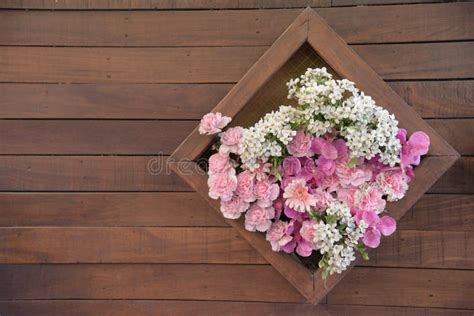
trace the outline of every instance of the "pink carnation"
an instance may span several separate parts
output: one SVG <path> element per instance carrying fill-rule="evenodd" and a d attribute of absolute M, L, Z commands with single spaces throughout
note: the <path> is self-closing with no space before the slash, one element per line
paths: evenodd
<path fill-rule="evenodd" d="M 311 145 L 311 150 L 318 155 L 322 156 L 323 157 L 328 160 L 334 160 L 338 158 L 338 149 L 329 141 L 323 138 L 314 138 Z M 339 146 L 342 144 L 338 144 Z"/>
<path fill-rule="evenodd" d="M 331 203 L 335 201 L 334 197 L 328 192 L 319 188 L 317 188 L 317 189 L 313 191 L 313 195 L 316 201 L 315 208 L 319 210 L 325 209 Z"/>
<path fill-rule="evenodd" d="M 314 249 L 316 248 L 313 241 L 315 233 L 315 227 L 313 227 L 317 224 L 317 220 L 307 220 L 302 223 L 302 226 L 300 230 L 300 234 L 303 239 L 310 243 L 310 244 Z"/>
<path fill-rule="evenodd" d="M 318 170 L 327 176 L 330 176 L 335 172 L 336 168 L 336 164 L 334 160 L 332 160 L 324 158 L 324 156 L 320 156 L 317 160 L 316 162 L 318 166 Z"/>
<path fill-rule="evenodd" d="M 287 148 L 289 153 L 294 156 L 296 157 L 300 157 L 307 156 L 311 154 L 310 150 L 311 146 L 312 139 L 313 137 L 309 134 L 305 134 L 304 131 L 298 131 L 297 133 L 288 145 Z"/>
<path fill-rule="evenodd" d="M 232 197 L 235 190 L 237 186 L 237 178 L 235 174 L 235 169 L 231 168 L 226 172 L 214 174 L 209 176 L 208 182 L 209 190 L 209 196 L 214 199 L 219 199 L 219 198 L 223 201 L 229 201 Z"/>
<path fill-rule="evenodd" d="M 335 172 L 338 177 L 340 182 L 342 186 L 360 186 L 366 182 L 370 181 L 372 177 L 372 172 L 369 168 L 365 168 L 357 167 L 348 168 L 346 162 L 337 162 Z"/>
<path fill-rule="evenodd" d="M 256 231 L 265 232 L 270 228 L 272 223 L 271 219 L 273 219 L 275 215 L 274 207 L 261 207 L 255 203 L 249 209 L 245 216 L 245 226 L 246 230 L 254 232 Z"/>
<path fill-rule="evenodd" d="M 272 224 L 270 228 L 266 234 L 266 240 L 270 242 L 272 247 L 272 251 L 280 251 L 282 246 L 284 246 L 294 238 L 288 234 L 288 223 L 283 221 L 277 221 Z"/>
<path fill-rule="evenodd" d="M 360 210 L 369 211 L 373 211 L 379 213 L 383 211 L 386 205 L 386 201 L 382 198 L 383 194 L 381 190 L 375 186 L 370 186 L 365 189 L 360 189 L 356 194 L 358 201 L 357 206 Z"/>
<path fill-rule="evenodd" d="M 212 155 L 209 159 L 208 164 L 209 162 L 209 172 L 208 170 L 209 175 L 211 175 L 228 171 L 232 166 L 228 155 L 220 153 L 217 153 Z"/>
<path fill-rule="evenodd" d="M 376 179 L 377 182 L 381 188 L 384 194 L 387 194 L 387 200 L 392 201 L 396 201 L 403 198 L 408 188 L 408 177 L 403 173 L 401 169 L 397 169 L 395 170 L 390 170 L 384 171 L 379 174 Z"/>
<path fill-rule="evenodd" d="M 309 211 L 311 207 L 315 206 L 317 202 L 315 197 L 308 192 L 308 188 L 306 185 L 306 181 L 302 179 L 295 179 L 286 186 L 283 196 L 286 200 L 285 205 L 299 212 Z"/>
<path fill-rule="evenodd" d="M 389 236 L 395 232 L 396 228 L 396 221 L 392 218 L 388 216 L 384 216 L 380 218 L 375 212 L 365 211 L 360 211 L 355 214 L 355 219 L 358 226 L 363 220 L 368 226 L 365 233 L 361 241 L 368 247 L 373 248 L 377 248 L 380 243 L 381 235 Z"/>
<path fill-rule="evenodd" d="M 225 218 L 234 219 L 240 218 L 241 214 L 245 212 L 248 208 L 250 203 L 246 203 L 243 199 L 238 196 L 234 196 L 228 201 L 221 201 L 221 205 L 220 209 L 222 213 Z"/>
<path fill-rule="evenodd" d="M 219 151 L 223 152 L 224 153 L 229 153 L 229 152 L 237 154 L 241 151 L 240 150 L 239 146 L 242 136 L 243 132 L 243 128 L 239 127 L 232 127 L 234 128 L 230 128 L 226 131 L 221 134 L 221 145 L 219 149 Z"/>
<path fill-rule="evenodd" d="M 271 206 L 273 201 L 276 200 L 280 192 L 279 185 L 268 180 L 260 180 L 262 181 L 257 181 L 254 189 L 255 195 L 258 201 L 257 202 L 260 206 L 264 207 L 268 207 Z"/>
<path fill-rule="evenodd" d="M 215 113 L 209 113 L 203 116 L 203 117 L 200 122 L 199 129 L 199 133 L 202 134 L 210 135 L 218 133 L 231 121 L 231 117 L 224 116 L 220 113 L 219 112 Z"/>
<path fill-rule="evenodd" d="M 254 174 L 248 170 L 244 170 L 244 171 L 237 175 L 237 183 L 236 194 L 240 196 L 245 202 L 253 202 L 256 200 L 256 196 L 254 191 L 255 185 L 255 174 Z"/>

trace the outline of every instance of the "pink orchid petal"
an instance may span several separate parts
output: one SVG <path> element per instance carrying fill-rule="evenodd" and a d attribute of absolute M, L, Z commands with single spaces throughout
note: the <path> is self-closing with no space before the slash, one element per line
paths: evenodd
<path fill-rule="evenodd" d="M 303 257 L 307 257 L 310 256 L 313 250 L 310 245 L 306 240 L 302 239 L 301 239 L 298 244 L 296 251 L 297 254 Z"/>
<path fill-rule="evenodd" d="M 418 132 L 413 133 L 407 143 L 409 146 L 413 155 L 423 155 L 427 154 L 428 150 L 429 150 L 430 140 L 429 136 L 425 133 L 421 131 L 416 131 Z"/>
<path fill-rule="evenodd" d="M 372 211 L 363 211 L 363 213 L 360 219 L 367 223 L 369 227 L 375 227 L 380 221 L 380 219 L 376 213 Z"/>
<path fill-rule="evenodd" d="M 385 236 L 389 236 L 395 232 L 396 228 L 396 221 L 392 218 L 389 216 L 384 216 L 380 218 L 380 222 L 378 226 L 378 227 L 381 233 Z"/>
<path fill-rule="evenodd" d="M 321 154 L 324 158 L 328 159 L 333 160 L 337 159 L 338 155 L 338 152 L 335 146 L 327 142 L 323 144 L 323 145 L 321 148 Z"/>
<path fill-rule="evenodd" d="M 379 230 L 371 228 L 369 228 L 364 235 L 362 239 L 362 242 L 368 247 L 372 248 L 376 248 L 379 246 L 381 237 L 381 234 Z"/>

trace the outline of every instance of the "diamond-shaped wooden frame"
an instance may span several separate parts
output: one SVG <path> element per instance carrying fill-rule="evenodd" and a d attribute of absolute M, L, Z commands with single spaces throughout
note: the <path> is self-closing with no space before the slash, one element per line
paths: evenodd
<path fill-rule="evenodd" d="M 249 103 L 252 98 L 292 56 L 299 48 L 308 43 L 338 75 L 354 82 L 364 92 L 396 116 L 402 126 L 410 133 L 416 130 L 422 130 L 429 134 L 431 141 L 430 153 L 415 170 L 416 177 L 404 199 L 397 202 L 388 204 L 388 209 L 393 218 L 400 219 L 412 206 L 459 157 L 458 153 L 437 133 L 398 95 L 337 35 L 313 9 L 307 7 L 296 19 L 212 111 L 220 112 L 227 116 L 234 117 Z M 359 257 L 344 273 L 330 276 L 324 281 L 319 270 L 313 274 L 299 262 L 287 254 L 273 252 L 264 234 L 245 231 L 243 218 L 225 221 L 236 230 L 311 303 L 316 304 L 341 280 L 360 259 Z M 211 144 L 214 137 L 199 135 L 197 127 L 183 142 L 172 155 L 169 160 L 170 167 L 205 199 L 215 212 L 219 212 L 219 202 L 208 197 L 207 175 L 197 171 L 200 167 L 194 162 Z"/>

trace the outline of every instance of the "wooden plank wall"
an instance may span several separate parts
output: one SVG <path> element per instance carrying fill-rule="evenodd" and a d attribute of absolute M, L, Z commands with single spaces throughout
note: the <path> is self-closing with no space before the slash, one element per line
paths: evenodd
<path fill-rule="evenodd" d="M 0 315 L 39 315 L 274 314 L 395 315 L 472 315 L 474 308 L 474 108 L 474 2 L 439 3 L 422 0 L 258 0 L 230 1 L 60 0 L 4 0 L 0 2 L 0 99 Z M 205 205 L 185 184 L 163 167 L 168 155 L 196 125 L 201 115 L 211 109 L 270 45 L 302 9 L 310 3 L 345 40 L 412 106 L 463 155 L 460 159 L 399 223 L 399 232 L 385 241 L 370 262 L 355 269 L 329 294 L 322 306 L 304 305 L 302 296 L 244 241 Z"/>

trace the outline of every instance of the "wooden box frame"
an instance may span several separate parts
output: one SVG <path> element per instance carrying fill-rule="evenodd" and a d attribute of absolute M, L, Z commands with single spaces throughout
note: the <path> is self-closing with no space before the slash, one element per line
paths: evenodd
<path fill-rule="evenodd" d="M 422 130 L 429 134 L 431 141 L 431 147 L 428 155 L 415 170 L 416 177 L 404 199 L 397 202 L 389 203 L 387 207 L 391 215 L 398 221 L 413 205 L 459 157 L 458 153 L 437 133 L 358 56 L 325 22 L 313 9 L 307 7 L 220 102 L 212 112 L 220 112 L 227 116 L 234 117 L 246 107 L 253 97 L 291 57 L 298 49 L 307 44 L 339 75 L 356 83 L 357 87 L 374 98 L 377 104 L 381 105 L 396 116 L 401 126 L 411 133 L 416 130 Z M 245 231 L 244 218 L 238 220 L 223 219 L 237 231 L 312 304 L 318 303 L 351 269 L 359 261 L 360 257 L 343 273 L 330 276 L 322 281 L 320 269 L 313 274 L 299 262 L 287 254 L 272 251 L 270 245 L 265 239 L 265 234 Z M 196 172 L 199 168 L 195 161 L 213 143 L 213 137 L 200 135 L 197 127 L 183 142 L 168 160 L 172 170 L 182 178 L 208 202 L 212 209 L 220 214 L 218 201 L 208 198 L 207 176 L 201 172 Z"/>

